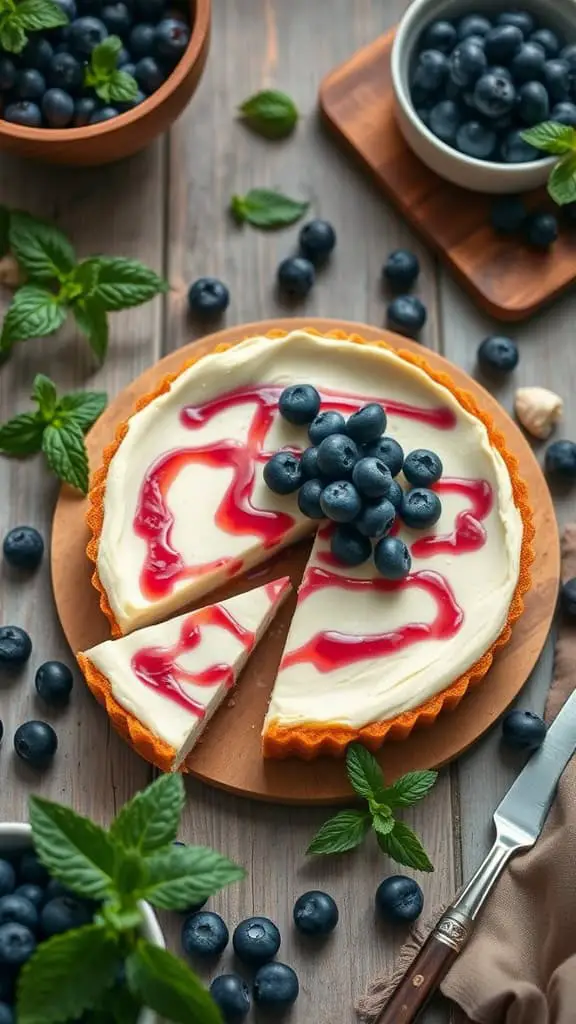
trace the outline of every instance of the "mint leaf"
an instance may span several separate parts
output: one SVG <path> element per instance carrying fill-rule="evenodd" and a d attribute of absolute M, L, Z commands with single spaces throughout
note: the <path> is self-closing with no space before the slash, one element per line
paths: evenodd
<path fill-rule="evenodd" d="M 57 395 L 56 388 L 52 380 L 42 374 L 37 374 L 33 382 L 33 388 L 31 398 L 38 403 L 40 413 L 45 422 L 49 423 L 53 418 L 57 402 Z"/>
<path fill-rule="evenodd" d="M 111 35 L 107 37 L 92 50 L 90 61 L 91 66 L 94 71 L 106 74 L 115 70 L 117 65 L 117 59 L 122 49 L 122 41 L 117 35 Z"/>
<path fill-rule="evenodd" d="M 0 425 L 0 453 L 17 457 L 24 457 L 40 452 L 42 445 L 42 440 L 45 424 L 42 416 L 38 413 L 24 413 L 17 416 Z"/>
<path fill-rule="evenodd" d="M 49 466 L 61 480 L 80 490 L 85 496 L 88 492 L 89 480 L 89 466 L 82 428 L 71 419 L 58 426 L 46 425 L 42 441 L 42 449 L 45 455 Z"/>
<path fill-rule="evenodd" d="M 149 882 L 141 896 L 160 909 L 178 909 L 182 910 L 219 890 L 223 887 L 243 878 L 246 872 L 225 857 L 208 848 L 189 846 L 174 846 L 164 851 L 153 854 L 148 858 Z"/>
<path fill-rule="evenodd" d="M 81 299 L 73 305 L 73 314 L 78 327 L 87 337 L 91 347 L 98 360 L 102 363 L 107 352 L 109 337 L 109 329 L 106 311 L 101 300 L 93 294 Z"/>
<path fill-rule="evenodd" d="M 535 148 L 553 154 L 566 154 L 576 150 L 576 130 L 571 126 L 558 123 L 551 121 L 547 121 L 521 132 L 521 138 Z"/>
<path fill-rule="evenodd" d="M 27 41 L 27 37 L 25 32 L 16 19 L 16 12 L 5 17 L 0 26 L 0 49 L 16 54 L 21 53 L 25 46 Z"/>
<path fill-rule="evenodd" d="M 221 1016 L 210 996 L 199 980 L 182 962 L 167 951 L 140 939 L 126 961 L 126 973 L 129 989 L 145 1006 L 176 1024 L 191 1024 L 196 1021 L 205 1024 L 221 1024 Z"/>
<path fill-rule="evenodd" d="M 52 0 L 20 0 L 16 7 L 16 15 L 18 24 L 24 29 L 30 31 L 36 31 L 55 28 L 68 24 L 68 18 L 61 7 Z"/>
<path fill-rule="evenodd" d="M 15 211 L 11 214 L 9 231 L 10 247 L 17 260 L 28 273 L 29 277 L 35 280 L 49 281 L 54 279 L 60 280 L 73 269 L 76 261 L 74 250 L 65 235 L 54 226 L 43 221 L 39 220 L 24 212 Z"/>
<path fill-rule="evenodd" d="M 552 170 L 548 180 L 548 192 L 553 200 L 559 205 L 565 205 L 576 201 L 576 151 L 560 160 Z"/>
<path fill-rule="evenodd" d="M 125 986 L 116 985 L 104 993 L 100 1004 L 97 1010 L 90 1010 L 82 1016 L 82 1024 L 138 1024 L 139 1017 L 142 1007 L 140 1001 L 135 999 Z"/>
<path fill-rule="evenodd" d="M 383 775 L 382 771 L 375 757 L 361 744 L 353 743 L 348 747 L 346 755 L 346 769 L 349 780 L 356 793 L 365 798 L 380 801 L 385 790 Z"/>
<path fill-rule="evenodd" d="M 390 814 L 385 814 L 380 811 L 375 811 L 372 815 L 372 827 L 378 835 L 388 835 L 394 829 L 395 825 L 394 817 Z"/>
<path fill-rule="evenodd" d="M 430 872 L 434 869 L 419 838 L 412 829 L 403 822 L 396 820 L 392 831 L 387 834 L 377 833 L 378 845 L 388 856 L 399 864 L 419 870 Z"/>
<path fill-rule="evenodd" d="M 93 296 L 98 299 L 107 311 L 117 311 L 137 306 L 150 300 L 157 294 L 168 290 L 168 284 L 153 271 L 137 260 L 111 257 L 94 257 L 92 261 L 98 268 L 98 279 Z"/>
<path fill-rule="evenodd" d="M 0 205 L 0 259 L 8 253 L 10 248 L 9 241 L 9 235 L 10 213 L 8 208 L 4 205 Z"/>
<path fill-rule="evenodd" d="M 300 219 L 306 212 L 309 206 L 308 202 L 294 200 L 280 193 L 265 189 L 252 189 L 244 196 L 234 195 L 231 201 L 231 210 L 236 219 L 241 222 L 247 222 L 254 226 L 262 228 L 274 228 L 289 225 Z"/>
<path fill-rule="evenodd" d="M 81 895 L 94 899 L 104 899 L 110 894 L 114 869 L 114 846 L 106 832 L 100 827 L 68 808 L 32 795 L 29 799 L 29 817 L 34 845 L 39 858 L 57 880 Z"/>
<path fill-rule="evenodd" d="M 329 854 L 345 852 L 359 846 L 371 828 L 371 815 L 368 811 L 348 810 L 340 812 L 323 824 L 314 837 L 307 850 L 306 854 Z"/>
<path fill-rule="evenodd" d="M 19 977 L 17 1013 L 19 1024 L 56 1024 L 79 1017 L 86 1009 L 98 1006 L 105 991 L 113 985 L 120 960 L 120 952 L 116 937 L 100 925 L 92 924 L 54 937 L 38 946 L 37 951 L 24 967 Z"/>
<path fill-rule="evenodd" d="M 383 799 L 392 807 L 407 807 L 424 798 L 437 781 L 438 773 L 430 770 L 423 770 L 410 772 L 401 777 L 390 787 L 385 792 Z"/>
<path fill-rule="evenodd" d="M 109 829 L 111 839 L 128 849 L 137 849 L 145 856 L 161 849 L 176 839 L 179 822 L 185 803 L 185 788 L 181 776 L 176 774 L 169 774 L 158 777 L 146 790 L 137 793 L 120 811 Z"/>
<path fill-rule="evenodd" d="M 116 861 L 114 879 L 115 888 L 118 893 L 128 896 L 142 891 L 147 884 L 149 874 L 146 863 L 140 853 L 135 850 L 119 850 L 116 854 Z"/>
<path fill-rule="evenodd" d="M 71 419 L 85 433 L 99 417 L 106 407 L 107 403 L 107 394 L 103 392 L 71 392 L 61 398 L 57 405 L 56 414 L 58 419 L 66 422 Z"/>
<path fill-rule="evenodd" d="M 292 99 L 285 93 L 275 90 L 263 90 L 246 99 L 239 108 L 240 113 L 242 118 L 251 129 L 269 139 L 280 139 L 285 137 L 293 131 L 298 119 L 298 111 Z"/>
<path fill-rule="evenodd" d="M 111 75 L 108 82 L 109 99 L 118 102 L 130 102 L 135 99 L 138 93 L 138 84 L 135 78 L 130 74 L 124 71 L 119 70 L 115 70 Z"/>
<path fill-rule="evenodd" d="M 8 348 L 17 341 L 50 335 L 60 328 L 67 318 L 67 310 L 58 304 L 54 295 L 44 288 L 31 284 L 25 284 L 16 291 L 5 317 L 0 340 L 0 349 Z"/>

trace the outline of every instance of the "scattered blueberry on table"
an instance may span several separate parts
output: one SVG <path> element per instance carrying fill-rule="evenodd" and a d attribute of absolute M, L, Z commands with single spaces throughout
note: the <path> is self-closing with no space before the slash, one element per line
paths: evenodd
<path fill-rule="evenodd" d="M 576 619 L 576 577 L 572 577 L 563 584 L 560 591 L 560 606 L 564 614 L 571 618 Z M 0 890 L 1 888 L 1 880 L 0 882 Z"/>
<path fill-rule="evenodd" d="M 295 1002 L 299 993 L 299 984 L 296 972 L 289 966 L 275 961 L 262 965 L 255 974 L 253 989 L 254 1001 L 256 1005 L 269 1012 L 283 1012 Z"/>
<path fill-rule="evenodd" d="M 416 337 L 423 327 L 427 318 L 427 311 L 425 305 L 417 296 L 403 295 L 395 298 L 387 306 L 387 323 L 390 328 L 409 337 Z"/>
<path fill-rule="evenodd" d="M 47 661 L 38 668 L 35 677 L 35 686 L 38 694 L 46 704 L 61 708 L 68 703 L 73 686 L 73 674 L 68 666 L 58 661 Z"/>
<path fill-rule="evenodd" d="M 542 718 L 530 711 L 514 709 L 506 714 L 502 722 L 502 739 L 508 746 L 530 752 L 536 750 L 544 741 L 547 729 L 546 725 Z"/>
<path fill-rule="evenodd" d="M 302 256 L 294 256 L 283 259 L 277 269 L 277 283 L 281 292 L 294 299 L 306 297 L 314 285 L 315 279 L 315 272 L 314 265 L 310 259 Z"/>
<path fill-rule="evenodd" d="M 336 247 L 336 233 L 332 225 L 327 221 L 320 219 L 314 219 L 305 224 L 299 232 L 299 246 L 301 255 L 313 263 L 323 263 Z"/>
<path fill-rule="evenodd" d="M 505 235 L 514 234 L 522 229 L 529 214 L 522 196 L 514 195 L 503 195 L 493 201 L 490 214 L 491 224 L 498 233 Z"/>
<path fill-rule="evenodd" d="M 536 212 L 528 216 L 525 227 L 526 239 L 531 246 L 543 250 L 547 249 L 557 240 L 559 231 L 558 220 L 555 215 L 545 212 Z"/>
<path fill-rule="evenodd" d="M 20 627 L 8 625 L 0 627 L 0 671 L 18 669 L 28 661 L 32 651 L 32 642 L 27 632 Z"/>
<path fill-rule="evenodd" d="M 383 919 L 392 924 L 415 921 L 421 914 L 424 902 L 423 892 L 416 881 L 406 876 L 394 875 L 383 880 L 378 887 L 376 894 L 376 909 Z"/>
<path fill-rule="evenodd" d="M 274 923 L 266 917 L 256 916 L 246 919 L 238 924 L 233 934 L 233 945 L 234 951 L 239 960 L 245 964 L 255 966 L 264 964 L 273 959 L 280 947 L 281 941 L 280 932 Z"/>
<path fill-rule="evenodd" d="M 220 1011 L 225 1024 L 240 1024 L 249 1013 L 251 1006 L 250 990 L 243 978 L 236 974 L 226 974 L 215 977 L 210 986 L 210 992 L 213 999 Z"/>
<path fill-rule="evenodd" d="M 188 303 L 190 311 L 195 316 L 206 318 L 219 316 L 227 309 L 230 299 L 229 291 L 226 285 L 218 279 L 213 277 L 202 277 L 193 282 L 188 291 Z"/>
<path fill-rule="evenodd" d="M 44 541 L 38 530 L 29 526 L 19 526 L 10 530 L 6 535 L 3 542 L 3 555 L 5 560 L 10 566 L 18 569 L 31 571 L 37 568 L 41 563 L 44 552 Z"/>
<path fill-rule="evenodd" d="M 339 918 L 339 912 L 335 900 L 327 893 L 317 890 L 313 890 L 305 893 L 297 899 L 293 909 L 293 915 L 294 923 L 298 931 L 308 936 L 324 936 L 330 933 L 336 928 Z"/>
<path fill-rule="evenodd" d="M 390 253 L 387 258 L 382 270 L 383 279 L 393 288 L 398 291 L 404 291 L 412 287 L 418 277 L 420 271 L 420 267 L 418 259 L 415 254 L 408 250 L 403 249 L 399 249 Z"/>
<path fill-rule="evenodd" d="M 576 481 L 576 443 L 566 439 L 563 439 L 552 442 L 548 447 L 545 454 L 545 470 L 548 475 L 564 482 L 572 482 Z"/>
<path fill-rule="evenodd" d="M 48 767 L 52 761 L 57 750 L 58 744 L 57 736 L 52 726 L 45 722 L 33 720 L 20 725 L 14 735 L 14 749 L 19 758 L 32 768 L 42 770 Z"/>
<path fill-rule="evenodd" d="M 511 339 L 504 336 L 495 335 L 485 338 L 480 344 L 477 351 L 477 359 L 480 369 L 488 375 L 504 375 L 513 371 L 517 366 L 519 359 L 519 352 L 516 343 Z"/>
<path fill-rule="evenodd" d="M 209 911 L 200 911 L 187 916 L 183 923 L 181 934 L 182 947 L 187 955 L 203 958 L 215 957 L 224 951 L 229 941 L 229 931 L 223 919 L 216 913 Z"/>

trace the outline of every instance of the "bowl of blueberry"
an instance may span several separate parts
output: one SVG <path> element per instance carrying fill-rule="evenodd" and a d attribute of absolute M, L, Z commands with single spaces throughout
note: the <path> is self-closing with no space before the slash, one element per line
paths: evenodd
<path fill-rule="evenodd" d="M 16 3 L 14 32 L 0 35 L 0 148 L 28 158 L 72 165 L 97 165 L 116 161 L 144 148 L 179 116 L 198 85 L 207 57 L 210 32 L 211 0 L 42 0 L 42 19 L 47 27 L 33 30 L 17 23 L 19 7 Z"/>
<path fill-rule="evenodd" d="M 397 121 L 406 141 L 419 158 L 439 175 L 464 188 L 487 193 L 519 193 L 544 184 L 555 160 L 539 152 L 522 138 L 522 131 L 549 120 L 576 126 L 576 5 L 573 0 L 551 0 L 548 4 L 530 1 L 520 9 L 507 7 L 503 0 L 488 0 L 480 7 L 458 0 L 415 0 L 400 23 L 392 50 L 392 76 Z"/>

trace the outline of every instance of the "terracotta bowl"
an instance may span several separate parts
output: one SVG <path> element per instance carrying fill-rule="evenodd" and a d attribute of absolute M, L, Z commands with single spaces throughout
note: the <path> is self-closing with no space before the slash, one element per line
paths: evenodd
<path fill-rule="evenodd" d="M 199 83 L 207 58 L 210 38 L 211 0 L 190 0 L 192 25 L 192 32 L 188 48 L 173 72 L 158 90 L 137 107 L 109 121 L 83 127 L 62 130 L 24 127 L 0 120 L 0 149 L 34 160 L 77 166 L 92 166 L 115 162 L 144 148 L 157 136 L 166 131 L 188 103 Z"/>

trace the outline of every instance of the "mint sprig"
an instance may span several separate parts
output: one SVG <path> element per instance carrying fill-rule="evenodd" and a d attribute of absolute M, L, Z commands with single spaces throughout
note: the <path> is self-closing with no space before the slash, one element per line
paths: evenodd
<path fill-rule="evenodd" d="M 55 937 L 40 945 L 19 978 L 17 1013 L 18 1024 L 56 1024 L 79 1016 L 96 1024 L 111 1021 L 136 1024 L 140 1010 L 145 1007 L 178 1024 L 221 1024 L 221 1017 L 210 996 L 194 973 L 174 955 L 147 942 L 142 935 L 143 919 L 140 900 L 147 899 L 166 909 L 185 909 L 195 897 L 211 895 L 214 891 L 243 877 L 243 870 L 209 849 L 173 845 L 184 803 L 184 785 L 180 775 L 167 775 L 160 778 L 126 804 L 107 831 L 68 808 L 37 797 L 30 797 L 30 820 L 36 853 L 53 876 L 82 897 L 101 901 L 93 924 Z M 123 965 L 126 981 L 123 986 L 117 981 Z"/>
<path fill-rule="evenodd" d="M 351 744 L 347 750 L 346 767 L 349 780 L 355 792 L 367 802 L 367 809 L 342 811 L 324 823 L 316 834 L 307 850 L 308 854 L 330 854 L 346 852 L 359 846 L 372 829 L 375 833 L 379 846 L 390 858 L 403 865 L 424 871 L 434 871 L 433 867 L 418 837 L 410 827 L 396 818 L 393 812 L 397 808 L 410 806 L 425 797 L 437 780 L 437 772 L 427 770 L 407 773 L 390 786 L 386 786 L 382 770 L 373 755 L 360 744 Z"/>
<path fill-rule="evenodd" d="M 24 48 L 28 40 L 28 32 L 57 28 L 68 23 L 68 18 L 60 6 L 51 0 L 0 0 L 0 49 L 12 53 L 19 54 Z"/>
<path fill-rule="evenodd" d="M 87 493 L 89 478 L 89 463 L 83 436 L 104 410 L 108 398 L 104 392 L 73 392 L 59 397 L 54 382 L 40 373 L 34 379 L 31 398 L 37 405 L 36 412 L 20 414 L 0 425 L 0 453 L 15 457 L 25 457 L 43 451 L 49 466 L 61 480 L 77 488 L 83 493 Z"/>
<path fill-rule="evenodd" d="M 565 205 L 576 201 L 576 129 L 571 126 L 551 121 L 547 121 L 523 131 L 520 136 L 536 149 L 560 157 L 549 175 L 548 184 L 548 192 L 553 200 L 559 205 Z"/>
<path fill-rule="evenodd" d="M 96 256 L 79 261 L 68 238 L 53 225 L 37 219 L 22 211 L 8 211 L 3 206 L 0 210 L 0 230 L 7 234 L 7 245 L 28 280 L 15 292 L 5 317 L 0 335 L 0 354 L 8 352 L 17 341 L 54 334 L 72 314 L 81 332 L 86 335 L 93 351 L 100 362 L 106 357 L 109 334 L 108 313 L 139 305 L 168 290 L 167 282 L 137 260 L 118 257 Z"/>
<path fill-rule="evenodd" d="M 136 79 L 129 73 L 119 70 L 117 66 L 118 58 L 123 46 L 122 41 L 118 36 L 111 35 L 106 38 L 92 50 L 90 61 L 85 70 L 84 83 L 87 87 L 92 87 L 99 97 L 106 103 L 115 102 L 129 102 L 135 99 L 138 93 L 138 85 Z"/>
<path fill-rule="evenodd" d="M 299 116 L 297 108 L 293 101 L 287 94 L 277 90 L 262 90 L 246 99 L 239 107 L 239 114 L 242 120 L 255 132 L 269 139 L 277 140 L 287 137 L 295 128 Z"/>
<path fill-rule="evenodd" d="M 308 209 L 310 203 L 292 199 L 276 191 L 265 189 L 252 189 L 243 196 L 234 195 L 231 200 L 231 211 L 236 220 L 242 223 L 247 222 L 258 228 L 276 228 L 289 225 L 302 218 Z"/>

